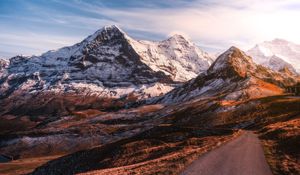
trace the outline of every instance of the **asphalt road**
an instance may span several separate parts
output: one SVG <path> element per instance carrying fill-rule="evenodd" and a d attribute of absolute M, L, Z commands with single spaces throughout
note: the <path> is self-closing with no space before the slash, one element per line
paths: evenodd
<path fill-rule="evenodd" d="M 237 138 L 222 146 L 205 154 L 196 160 L 182 172 L 182 175 L 273 175 L 266 161 L 261 144 L 256 134 L 247 131 Z"/>

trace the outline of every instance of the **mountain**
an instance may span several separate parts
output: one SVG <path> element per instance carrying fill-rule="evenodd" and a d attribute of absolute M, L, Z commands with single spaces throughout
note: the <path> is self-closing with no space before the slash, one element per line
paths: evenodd
<path fill-rule="evenodd" d="M 201 74 L 196 78 L 191 80 L 180 87 L 174 89 L 163 97 L 158 98 L 158 101 L 166 103 L 182 102 L 190 100 L 194 98 L 206 98 L 216 96 L 225 100 L 241 101 L 242 100 L 281 94 L 284 92 L 284 87 L 296 84 L 298 80 L 297 77 L 286 72 L 277 72 L 260 65 L 254 63 L 251 57 L 247 56 L 243 51 L 235 47 L 232 47 L 220 55 L 207 71 Z"/>
<path fill-rule="evenodd" d="M 30 57 L 18 56 L 11 58 L 7 71 L 6 77 L 2 78 L 0 82 L 2 98 L 8 96 L 15 91 L 21 90 L 31 92 L 39 91 L 72 92 L 91 92 L 102 96 L 118 98 L 131 92 L 138 92 L 146 98 L 148 95 L 153 96 L 161 94 L 173 88 L 172 84 L 183 82 L 195 77 L 208 68 L 212 61 L 211 57 L 180 35 L 176 35 L 166 40 L 160 42 L 140 41 L 134 40 L 116 26 L 106 26 L 75 45 L 44 53 L 40 56 L 34 56 Z"/>
<path fill-rule="evenodd" d="M 214 56 L 208 54 L 200 49 L 194 44 L 182 36 L 177 34 L 163 41 L 158 42 L 142 41 L 138 41 L 130 40 L 132 43 L 134 48 L 141 57 L 143 62 L 148 65 L 151 69 L 164 72 L 166 75 L 170 75 L 174 81 L 184 82 L 191 79 L 196 77 L 198 74 L 207 70 L 214 60 Z"/>
<path fill-rule="evenodd" d="M 102 109 L 113 109 L 126 106 L 129 102 L 135 102 L 139 99 L 145 99 L 150 97 L 159 96 L 168 92 L 179 84 L 197 76 L 201 72 L 207 69 L 212 61 L 208 54 L 202 51 L 189 41 L 180 35 L 176 35 L 166 40 L 160 42 L 140 41 L 134 40 L 119 28 L 115 26 L 106 26 L 89 36 L 81 42 L 72 46 L 66 47 L 53 51 L 49 51 L 39 56 L 25 57 L 27 56 L 15 56 L 9 60 L 9 64 L 5 66 L 5 70 L 1 71 L 0 84 L 1 114 L 16 112 L 20 114 L 28 114 L 35 115 L 44 111 L 53 115 L 56 114 L 64 115 L 77 108 L 86 108 L 93 104 L 93 108 Z M 76 101 L 81 101 L 81 103 L 73 103 Z M 82 101 L 84 96 L 85 102 Z"/>
<path fill-rule="evenodd" d="M 89 94 L 83 96 L 81 91 L 78 96 L 69 93 L 40 95 L 35 93 L 19 94 L 19 99 L 15 99 L 9 96 L 10 101 L 1 102 L 0 106 L 7 111 L 0 118 L 0 151 L 3 155 L 19 160 L 9 162 L 9 165 L 16 165 L 16 168 L 1 169 L 1 173 L 11 172 L 15 174 L 16 169 L 27 168 L 21 173 L 44 174 L 144 174 L 161 174 L 165 173 L 174 174 L 179 174 L 189 165 L 200 156 L 238 137 L 244 133 L 243 129 L 256 131 L 264 140 L 263 144 L 272 141 L 272 155 L 284 166 L 272 165 L 284 169 L 284 173 L 276 174 L 289 174 L 300 171 L 288 168 L 300 167 L 297 163 L 299 150 L 299 135 L 297 131 L 299 127 L 299 115 L 300 99 L 293 96 L 284 94 L 285 87 L 296 83 L 297 79 L 287 69 L 277 72 L 254 63 L 252 58 L 236 47 L 232 47 L 217 58 L 207 71 L 203 72 L 195 78 L 175 88 L 165 95 L 154 98 L 148 98 L 153 104 L 139 103 L 136 107 L 116 109 L 121 101 L 113 104 L 114 110 L 102 110 L 103 105 L 114 101 L 102 101 Z M 283 161 L 290 163 L 287 169 Z M 294 119 L 298 119 L 295 123 Z"/>
<path fill-rule="evenodd" d="M 266 41 L 262 43 L 258 44 L 251 49 L 247 51 L 247 55 L 248 53 L 253 58 L 256 63 L 261 64 L 272 69 L 276 71 L 278 71 L 286 67 L 292 72 L 295 74 L 300 71 L 300 45 L 281 39 L 275 39 L 271 41 Z"/>
<path fill-rule="evenodd" d="M 63 156 L 48 162 L 35 169 L 32 174 L 115 174 L 163 174 L 167 172 L 171 174 L 180 174 L 195 160 L 221 145 L 244 134 L 248 130 L 255 130 L 261 137 L 263 146 L 272 149 L 272 160 L 276 160 L 276 164 L 269 164 L 273 168 L 280 169 L 277 174 L 291 174 L 291 172 L 300 172 L 297 162 L 299 150 L 299 115 L 300 99 L 290 95 L 284 95 L 284 87 L 296 83 L 297 79 L 292 76 L 288 76 L 283 72 L 277 72 L 254 63 L 252 58 L 236 47 L 232 47 L 217 58 L 207 71 L 180 87 L 174 89 L 156 101 L 156 106 L 163 105 L 153 110 L 154 105 L 146 105 L 132 109 L 134 111 L 123 110 L 118 113 L 110 113 L 82 119 L 80 123 L 76 123 L 76 127 L 85 128 L 89 125 L 94 124 L 89 129 L 98 134 L 97 139 L 103 132 L 97 131 L 102 127 L 95 127 L 96 124 L 120 125 L 125 126 L 122 131 L 114 129 L 111 137 L 120 136 L 125 134 L 125 138 L 99 146 L 92 147 Z M 21 148 L 11 144 L 4 151 L 14 155 L 18 149 L 23 153 L 31 148 L 26 145 Z M 153 109 L 146 116 L 137 112 L 145 111 L 149 107 Z M 76 138 L 76 144 L 81 146 L 83 142 L 77 143 L 79 139 L 83 140 L 82 135 Z M 49 127 L 63 125 L 59 122 L 54 122 Z M 129 128 L 138 126 L 142 129 L 129 130 Z M 73 130 L 63 128 L 70 134 Z M 291 162 L 288 166 L 281 162 Z M 246 141 L 240 139 L 240 144 Z M 70 142 L 65 141 L 69 147 Z M 215 160 L 219 160 L 217 155 Z"/>

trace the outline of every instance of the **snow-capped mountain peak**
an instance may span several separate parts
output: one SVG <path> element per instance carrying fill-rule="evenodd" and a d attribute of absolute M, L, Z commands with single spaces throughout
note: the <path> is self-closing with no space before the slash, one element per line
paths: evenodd
<path fill-rule="evenodd" d="M 247 73 L 253 71 L 250 69 L 254 69 L 255 65 L 251 58 L 249 57 L 243 52 L 239 49 L 233 46 L 230 48 L 218 57 L 217 59 L 209 69 L 208 72 L 214 72 L 228 76 L 228 74 L 232 74 L 235 73 L 241 77 L 245 77 Z"/>
<path fill-rule="evenodd" d="M 48 59 L 61 57 L 64 58 L 68 58 L 75 55 L 80 55 L 84 48 L 89 44 L 97 43 L 101 40 L 102 42 L 111 40 L 118 37 L 125 38 L 123 39 L 129 38 L 124 31 L 123 31 L 118 27 L 116 25 L 112 25 L 110 26 L 105 26 L 102 28 L 98 30 L 91 35 L 90 35 L 82 41 L 72 46 L 63 47 L 63 48 L 56 50 L 51 50 L 41 55 L 41 57 L 44 57 Z"/>
<path fill-rule="evenodd" d="M 300 45 L 287 41 L 283 39 L 278 39 L 278 38 L 271 41 L 266 41 L 256 45 L 251 49 L 247 52 L 254 60 L 256 63 L 261 64 L 274 70 L 277 71 L 285 67 L 289 68 L 291 72 L 294 72 L 294 67 L 297 72 L 300 72 Z"/>
<path fill-rule="evenodd" d="M 49 51 L 39 56 L 26 57 L 22 56 L 17 56 L 10 59 L 10 63 L 7 69 L 6 76 L 1 80 L 2 86 L 1 92 L 5 97 L 17 90 L 33 92 L 39 91 L 78 92 L 91 92 L 105 96 L 109 96 L 119 97 L 134 92 L 138 92 L 146 97 L 150 94 L 154 94 L 158 95 L 172 89 L 175 82 L 184 82 L 195 77 L 200 73 L 207 70 L 212 60 L 210 56 L 180 35 L 176 35 L 168 39 L 159 42 L 143 41 L 139 41 L 134 39 L 129 36 L 117 26 L 114 25 L 110 26 L 105 26 L 79 43 L 56 50 Z M 15 84 L 10 84 L 7 82 L 15 82 Z"/>
<path fill-rule="evenodd" d="M 184 82 L 195 77 L 200 73 L 205 71 L 210 66 L 214 59 L 214 57 L 205 52 L 200 49 L 193 43 L 181 35 L 176 34 L 165 40 L 157 42 L 147 41 L 138 41 L 131 39 L 130 41 L 134 49 L 141 57 L 143 62 L 156 71 L 160 71 L 167 75 L 171 76 L 174 81 Z"/>
<path fill-rule="evenodd" d="M 128 40 L 133 40 L 133 39 L 125 33 L 122 29 L 115 25 L 108 25 L 110 26 L 105 26 L 97 31 L 93 34 L 89 36 L 81 42 L 88 42 L 86 43 L 92 42 L 96 42 L 94 41 L 101 40 L 103 42 L 112 40 L 118 38 L 120 38 Z"/>
<path fill-rule="evenodd" d="M 101 29 L 97 31 L 93 34 L 87 37 L 85 40 L 88 42 L 95 40 L 98 37 L 103 37 L 101 38 L 105 40 L 109 40 L 111 39 L 115 36 L 126 35 L 126 33 L 117 26 L 115 25 L 111 25 L 109 26 L 105 26 Z"/>
<path fill-rule="evenodd" d="M 191 41 L 190 41 L 185 37 L 182 35 L 178 34 L 174 34 L 167 39 L 165 41 L 181 42 L 191 43 Z"/>

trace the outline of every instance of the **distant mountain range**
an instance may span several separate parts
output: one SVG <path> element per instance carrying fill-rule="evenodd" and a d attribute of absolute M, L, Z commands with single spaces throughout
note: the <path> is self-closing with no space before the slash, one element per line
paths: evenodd
<path fill-rule="evenodd" d="M 293 73 L 300 72 L 300 45 L 281 39 L 275 39 L 271 41 L 266 41 L 262 43 L 258 44 L 246 53 L 252 57 L 253 57 L 254 61 L 259 64 L 261 64 L 272 69 L 276 71 L 279 71 L 286 67 Z"/>
<path fill-rule="evenodd" d="M 40 56 L 34 56 L 30 57 L 18 56 L 11 58 L 5 72 L 1 73 L 0 90 L 2 98 L 21 91 L 31 93 L 38 91 L 67 92 L 94 93 L 106 97 L 118 98 L 129 93 L 134 93 L 141 98 L 158 95 L 166 92 L 173 88 L 173 84 L 182 83 L 195 77 L 200 73 L 204 72 L 212 63 L 215 58 L 197 47 L 197 46 L 180 35 L 175 35 L 163 41 L 158 42 L 146 41 L 138 41 L 133 39 L 116 26 L 106 26 L 96 32 L 79 43 L 53 51 L 46 52 Z M 1 62 L 1 68 L 5 64 Z"/>
<path fill-rule="evenodd" d="M 16 94 L 54 93 L 59 94 L 73 93 L 85 95 L 92 94 L 96 95 L 100 98 L 111 98 L 115 99 L 122 98 L 131 94 L 138 99 L 146 99 L 152 97 L 159 96 L 167 93 L 177 86 L 188 81 L 189 84 L 196 81 L 200 81 L 204 87 L 196 93 L 193 88 L 193 94 L 201 94 L 220 85 L 225 86 L 227 83 L 226 89 L 233 85 L 230 81 L 224 81 L 223 77 L 228 73 L 219 67 L 215 68 L 210 67 L 220 64 L 220 58 L 214 63 L 215 57 L 203 51 L 190 41 L 180 35 L 175 35 L 165 40 L 157 42 L 136 40 L 127 35 L 127 34 L 115 25 L 104 27 L 77 44 L 59 49 L 54 51 L 49 51 L 39 56 L 26 57 L 22 56 L 13 57 L 9 61 L 1 60 L 0 65 L 0 98 L 4 99 L 10 96 L 20 96 Z M 234 47 L 233 47 L 219 57 L 223 57 L 231 52 L 238 53 L 244 60 L 251 60 L 246 54 L 252 56 L 254 62 L 248 61 L 248 65 L 244 70 L 240 69 L 244 61 L 238 60 L 234 60 L 234 65 L 227 66 L 226 70 L 228 71 L 234 67 L 242 72 L 250 72 L 257 77 L 269 77 L 257 71 L 258 67 L 254 63 L 261 64 L 275 71 L 283 72 L 289 77 L 296 76 L 296 71 L 290 63 L 295 62 L 294 66 L 298 69 L 298 58 L 300 55 L 300 46 L 284 40 L 276 39 L 275 40 L 259 44 L 245 53 Z M 259 67 L 272 76 L 270 79 L 278 78 L 283 79 L 279 74 L 265 68 Z M 247 71 L 248 67 L 252 68 Z"/>

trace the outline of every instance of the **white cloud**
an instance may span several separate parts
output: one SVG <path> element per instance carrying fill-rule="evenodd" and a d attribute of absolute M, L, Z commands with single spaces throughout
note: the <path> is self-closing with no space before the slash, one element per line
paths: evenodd
<path fill-rule="evenodd" d="M 73 15 L 68 15 L 52 14 L 54 22 L 64 25 L 74 26 L 74 30 L 80 30 L 80 28 L 87 28 L 96 30 L 103 25 L 116 24 L 128 31 L 137 31 L 154 34 L 162 35 L 166 37 L 175 32 L 185 34 L 192 40 L 202 46 L 214 48 L 219 51 L 224 50 L 234 45 L 243 49 L 248 49 L 256 43 L 277 38 L 287 39 L 296 43 L 300 43 L 300 23 L 298 22 L 300 18 L 300 5 L 299 1 L 293 0 L 278 1 L 276 0 L 267 0 L 263 1 L 259 0 L 230 0 L 226 1 L 213 0 L 205 2 L 201 1 L 196 1 L 179 6 L 168 8 L 162 8 L 154 6 L 139 8 L 109 8 L 102 5 L 96 5 L 88 4 L 87 1 L 79 1 L 76 3 L 67 3 L 64 1 L 58 1 L 66 5 L 100 16 L 98 17 L 79 14 Z M 77 39 L 60 36 L 48 36 L 31 37 L 26 35 L 14 41 L 25 42 L 27 37 L 33 47 L 37 45 L 49 49 L 53 49 L 63 45 L 62 44 L 70 45 Z M 138 36 L 134 33 L 129 33 L 129 35 Z M 55 37 L 55 43 L 51 40 Z"/>
<path fill-rule="evenodd" d="M 89 4 L 82 2 L 80 4 L 82 8 L 98 14 L 107 16 L 113 19 L 123 27 L 128 29 L 132 29 L 160 34 L 167 36 L 175 31 L 188 35 L 193 41 L 207 45 L 214 45 L 215 48 L 227 48 L 233 45 L 246 49 L 254 45 L 255 43 L 276 38 L 282 38 L 300 43 L 300 35 L 298 35 L 300 28 L 300 23 L 296 22 L 300 19 L 300 11 L 290 9 L 290 7 L 300 4 L 300 3 L 294 0 L 279 1 L 271 0 L 262 1 L 260 0 L 251 0 L 235 1 L 237 0 L 221 1 L 214 0 L 206 3 L 200 1 L 196 1 L 184 7 L 168 8 L 145 8 L 117 9 L 106 8 L 102 6 L 98 7 L 93 7 Z"/>
<path fill-rule="evenodd" d="M 0 42 L 1 52 L 6 52 L 6 55 L 3 54 L 2 56 L 14 56 L 11 54 L 18 55 L 38 55 L 49 50 L 50 49 L 55 49 L 69 45 L 71 43 L 79 42 L 80 40 L 81 39 L 77 38 L 62 36 L 55 36 L 43 34 L 35 33 L 29 33 L 23 32 L 25 33 L 1 33 L 0 36 L 0 41 L 6 41 L 1 43 Z"/>

